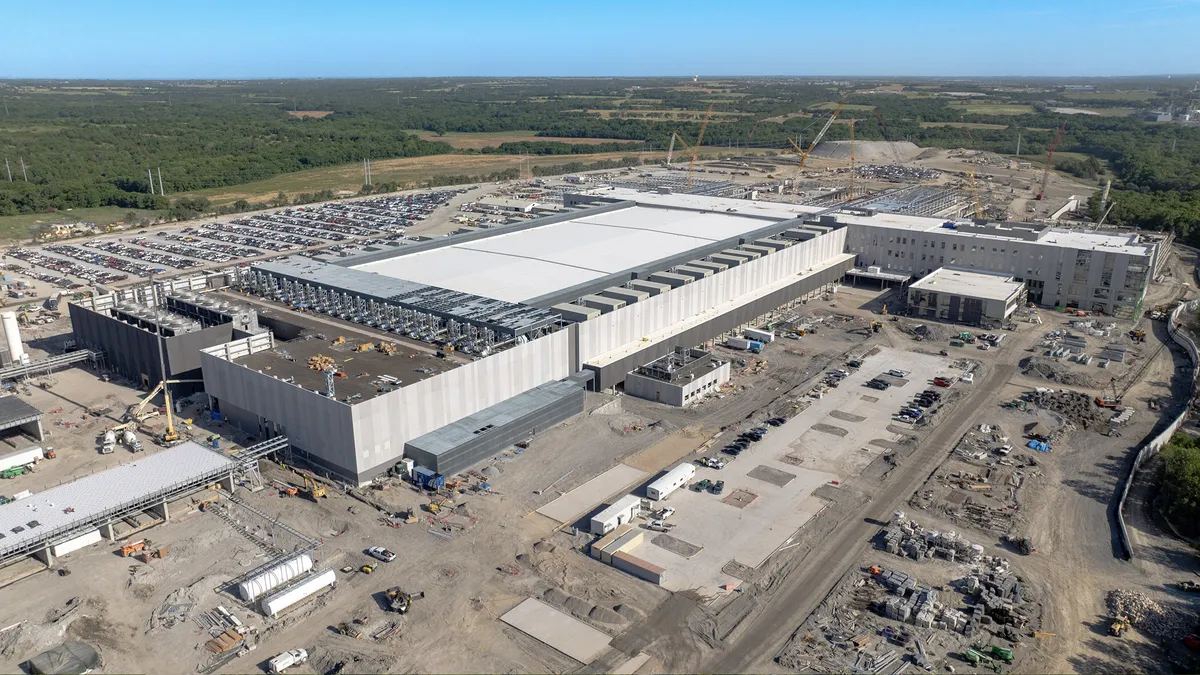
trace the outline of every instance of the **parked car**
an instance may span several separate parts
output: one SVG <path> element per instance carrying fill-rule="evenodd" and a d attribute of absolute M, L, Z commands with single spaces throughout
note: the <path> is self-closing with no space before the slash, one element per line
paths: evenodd
<path fill-rule="evenodd" d="M 848 368 L 852 368 L 856 369 L 861 367 L 863 365 L 863 361 L 860 359 L 852 359 L 848 360 L 846 364 Z"/>
<path fill-rule="evenodd" d="M 389 550 L 383 547 L 378 546 L 374 546 L 367 549 L 367 554 L 383 562 L 391 562 L 395 560 L 397 556 Z"/>
<path fill-rule="evenodd" d="M 676 512 L 676 509 L 673 507 L 665 507 L 662 511 L 660 517 L 663 521 L 668 518 Z"/>
<path fill-rule="evenodd" d="M 711 480 L 708 479 L 704 479 L 693 485 L 693 490 L 698 492 L 702 492 L 709 489 L 713 484 Z"/>
<path fill-rule="evenodd" d="M 941 387 L 948 387 L 952 386 L 952 382 L 950 379 L 943 377 L 938 377 L 933 380 L 934 385 Z"/>
<path fill-rule="evenodd" d="M 888 375 L 899 378 L 904 378 L 908 376 L 908 372 L 902 370 L 896 369 L 891 369 L 887 371 Z"/>
<path fill-rule="evenodd" d="M 882 391 L 888 389 L 891 385 L 889 383 L 876 379 L 866 382 L 866 386 Z"/>
<path fill-rule="evenodd" d="M 719 480 L 711 484 L 709 488 L 710 493 L 717 495 L 719 495 L 723 493 L 725 483 L 723 480 Z"/>
<path fill-rule="evenodd" d="M 743 449 L 734 445 L 730 445 L 723 448 L 721 452 L 735 457 L 739 455 L 742 450 Z"/>

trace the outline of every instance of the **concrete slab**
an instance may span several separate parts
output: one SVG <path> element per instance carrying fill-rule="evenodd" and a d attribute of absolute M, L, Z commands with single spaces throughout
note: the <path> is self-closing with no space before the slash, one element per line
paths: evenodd
<path fill-rule="evenodd" d="M 651 657 L 647 652 L 641 652 L 637 655 L 630 658 L 611 672 L 615 675 L 633 675 L 649 661 Z"/>
<path fill-rule="evenodd" d="M 740 455 L 721 470 L 698 467 L 695 480 L 725 480 L 724 496 L 681 489 L 669 496 L 667 505 L 677 508 L 670 536 L 701 550 L 687 558 L 647 540 L 629 553 L 669 570 L 664 587 L 672 591 L 694 589 L 703 595 L 720 594 L 720 587 L 740 580 L 722 571 L 730 561 L 757 568 L 776 550 L 789 542 L 796 531 L 824 508 L 824 501 L 811 495 L 817 487 L 858 473 L 902 437 L 886 429 L 901 405 L 922 389 L 928 388 L 933 377 L 949 372 L 950 359 L 886 348 L 867 359 L 863 368 L 844 379 L 840 385 Z M 882 392 L 865 388 L 864 383 L 891 367 L 910 371 L 910 378 Z"/>
<path fill-rule="evenodd" d="M 528 598 L 507 613 L 501 616 L 500 620 L 570 657 L 584 664 L 591 662 L 609 645 L 611 638 L 604 633 L 534 598 Z"/>
<path fill-rule="evenodd" d="M 619 464 L 536 510 L 537 512 L 561 523 L 571 522 L 589 512 L 615 494 L 642 480 L 649 474 L 645 471 L 622 464 Z"/>

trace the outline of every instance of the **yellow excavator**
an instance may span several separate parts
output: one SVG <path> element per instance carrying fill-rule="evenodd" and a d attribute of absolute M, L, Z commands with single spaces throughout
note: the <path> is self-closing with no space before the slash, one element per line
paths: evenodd
<path fill-rule="evenodd" d="M 310 476 L 294 468 L 289 467 L 293 473 L 301 478 L 304 483 L 304 494 L 315 501 L 327 497 L 327 490 L 325 486 L 317 482 Z"/>

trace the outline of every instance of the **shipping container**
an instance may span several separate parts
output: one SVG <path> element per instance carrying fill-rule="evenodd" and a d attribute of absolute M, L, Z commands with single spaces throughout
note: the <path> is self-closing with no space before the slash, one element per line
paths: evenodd
<path fill-rule="evenodd" d="M 301 555 L 284 561 L 245 581 L 238 584 L 237 589 L 240 596 L 247 601 L 252 601 L 296 578 L 310 571 L 313 567 L 313 559 L 307 555 Z"/>
<path fill-rule="evenodd" d="M 775 335 L 773 331 L 749 328 L 744 330 L 744 336 L 751 340 L 760 342 L 765 344 L 770 343 L 775 339 Z"/>
<path fill-rule="evenodd" d="M 263 598 L 261 602 L 261 609 L 264 614 L 272 617 L 329 587 L 333 586 L 336 580 L 334 570 L 328 569 L 274 595 Z"/>
<path fill-rule="evenodd" d="M 652 500 L 660 500 L 664 499 L 677 489 L 687 484 L 696 474 L 695 464 L 685 463 L 677 466 L 669 471 L 665 475 L 651 483 L 647 488 L 647 496 Z"/>
<path fill-rule="evenodd" d="M 624 552 L 619 552 L 612 555 L 612 566 L 644 580 L 660 585 L 664 582 L 666 575 L 666 569 Z"/>
<path fill-rule="evenodd" d="M 624 524 L 615 528 L 615 529 L 591 544 L 589 553 L 593 558 L 602 559 L 602 551 L 619 538 L 623 536 L 633 529 L 633 525 L 628 524 Z"/>
<path fill-rule="evenodd" d="M 748 349 L 751 343 L 750 341 L 742 338 L 730 338 L 725 342 L 725 346 L 733 349 L 742 350 Z"/>
<path fill-rule="evenodd" d="M 646 530 L 638 529 L 631 529 L 631 530 L 607 545 L 601 551 L 600 558 L 602 563 L 611 564 L 611 559 L 614 554 L 632 549 L 639 545 L 642 541 Z"/>
<path fill-rule="evenodd" d="M 0 458 L 0 472 L 17 467 L 31 464 L 44 458 L 43 448 L 39 447 L 33 447 L 11 453 Z"/>

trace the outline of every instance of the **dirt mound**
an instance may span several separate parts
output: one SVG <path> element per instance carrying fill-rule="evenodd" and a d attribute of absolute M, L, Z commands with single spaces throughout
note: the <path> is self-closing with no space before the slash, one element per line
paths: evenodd
<path fill-rule="evenodd" d="M 563 606 L 567 611 L 579 617 L 585 617 L 591 614 L 594 607 L 591 603 L 582 598 L 578 598 L 573 595 L 567 598 L 567 602 Z"/>
<path fill-rule="evenodd" d="M 542 600 L 547 603 L 556 606 L 563 606 L 572 597 L 563 591 L 553 587 L 546 590 L 542 595 Z"/>
<path fill-rule="evenodd" d="M 620 604 L 613 608 L 616 613 L 630 621 L 637 621 L 644 617 L 644 613 L 637 608 L 627 604 Z"/>
<path fill-rule="evenodd" d="M 370 653 L 363 651 L 349 651 L 319 645 L 310 650 L 310 664 L 314 671 L 319 673 L 332 672 L 338 672 L 343 674 L 392 672 L 399 659 L 388 654 Z"/>
<path fill-rule="evenodd" d="M 889 144 L 895 147 L 894 153 L 887 142 L 877 141 L 857 141 L 852 145 L 856 163 L 887 162 L 895 161 L 898 153 L 903 160 L 909 160 L 916 157 L 922 153 L 922 149 L 910 142 L 902 141 Z M 851 143 L 847 141 L 826 141 L 821 143 L 812 151 L 811 156 L 820 158 L 849 161 L 851 154 Z"/>
<path fill-rule="evenodd" d="M 614 611 L 605 607 L 597 605 L 591 611 L 588 616 L 592 620 L 597 622 L 611 624 L 617 624 L 621 623 L 625 620 L 621 615 Z"/>

